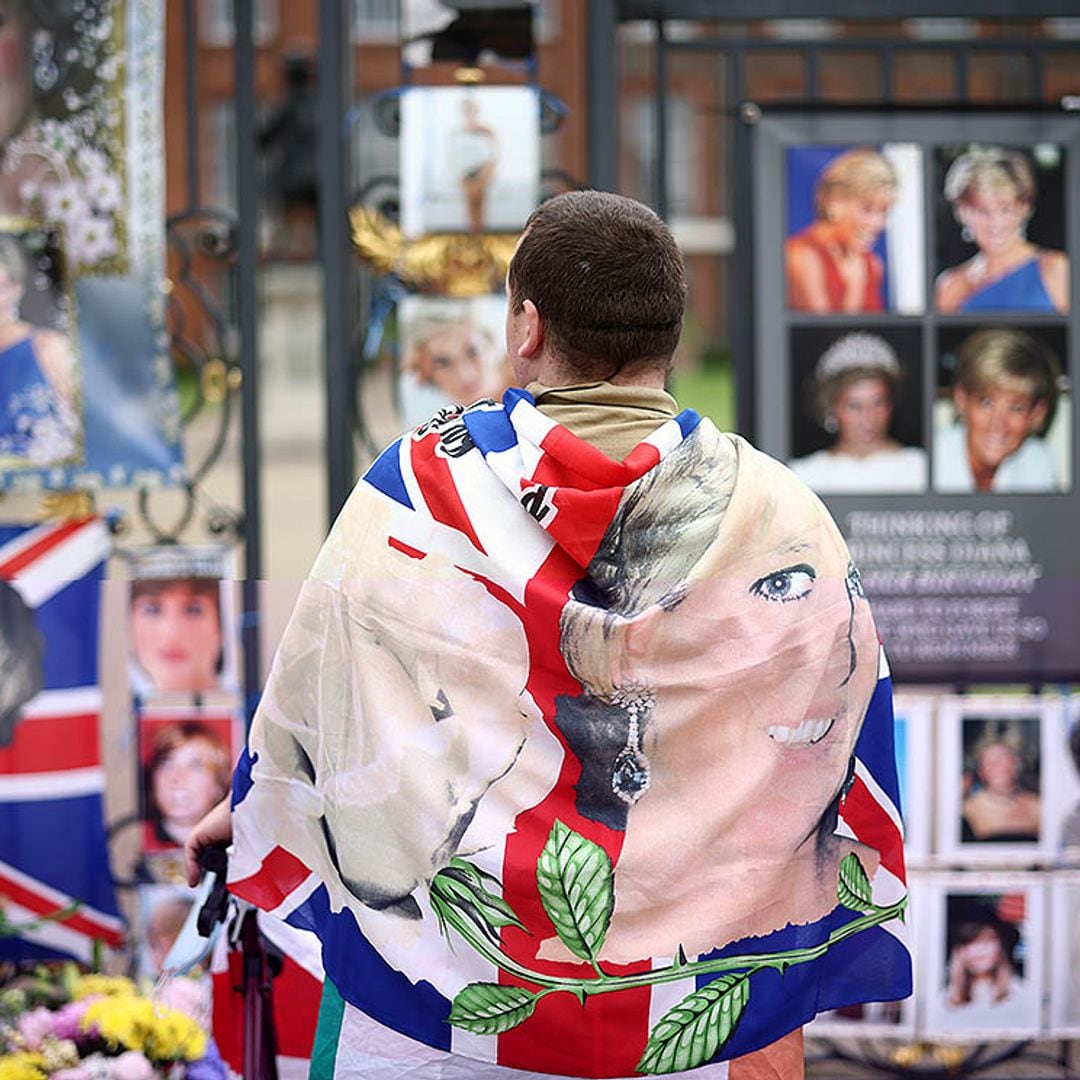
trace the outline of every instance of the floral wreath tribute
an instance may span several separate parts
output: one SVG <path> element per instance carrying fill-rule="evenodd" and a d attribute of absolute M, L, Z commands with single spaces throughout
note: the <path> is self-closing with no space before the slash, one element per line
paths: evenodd
<path fill-rule="evenodd" d="M 123 977 L 81 973 L 74 963 L 37 967 L 32 974 L 15 976 L 0 992 L 0 1080 L 224 1080 L 227 1073 L 215 1046 L 200 1022 L 188 1013 L 143 994 L 132 980 Z M 178 985 L 192 981 L 179 978 Z"/>

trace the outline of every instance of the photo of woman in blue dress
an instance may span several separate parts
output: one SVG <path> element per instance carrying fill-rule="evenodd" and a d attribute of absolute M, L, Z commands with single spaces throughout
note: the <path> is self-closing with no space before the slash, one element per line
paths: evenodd
<path fill-rule="evenodd" d="M 1036 166 L 1026 153 L 1009 147 L 972 147 L 951 161 L 944 176 L 943 193 L 965 244 L 976 248 L 974 255 L 952 266 L 944 259 L 939 265 L 946 265 L 935 282 L 935 307 L 945 314 L 993 311 L 1069 312 L 1069 262 L 1065 253 L 1043 245 L 1027 233 L 1037 208 Z M 1044 210 L 1043 239 L 1060 244 L 1061 207 L 1050 205 L 1038 209 Z M 1055 147 L 1045 147 L 1042 156 L 1058 156 L 1057 169 L 1050 161 L 1042 171 L 1050 178 L 1060 170 L 1060 155 Z M 1045 192 L 1046 203 L 1057 203 L 1056 193 Z"/>
<path fill-rule="evenodd" d="M 58 285 L 49 271 L 50 256 L 47 246 L 40 245 L 42 266 L 31 267 L 24 245 L 28 238 L 40 240 L 40 235 L 0 233 L 0 468 L 10 469 L 50 467 L 75 461 L 80 455 L 81 425 L 78 417 L 75 358 L 67 337 L 59 331 L 35 324 L 23 316 L 24 303 L 30 294 L 51 292 Z"/>

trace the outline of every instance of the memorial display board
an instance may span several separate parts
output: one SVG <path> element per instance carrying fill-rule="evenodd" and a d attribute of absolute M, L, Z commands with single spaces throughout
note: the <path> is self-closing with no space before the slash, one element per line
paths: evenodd
<path fill-rule="evenodd" d="M 766 113 L 754 127 L 755 436 L 759 446 L 792 466 L 829 503 L 860 569 L 897 682 L 1035 682 L 1080 679 L 1080 575 L 1076 573 L 1075 537 L 1080 534 L 1080 497 L 1075 489 L 1077 438 L 1071 374 L 1080 343 L 1069 264 L 1080 243 L 1080 194 L 1080 121 L 1068 114 L 850 112 L 786 113 Z"/>

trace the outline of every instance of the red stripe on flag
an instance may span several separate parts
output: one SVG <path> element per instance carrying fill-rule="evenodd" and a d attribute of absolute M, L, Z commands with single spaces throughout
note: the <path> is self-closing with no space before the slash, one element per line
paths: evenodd
<path fill-rule="evenodd" d="M 483 554 L 487 554 L 473 528 L 471 521 L 459 495 L 446 459 L 434 452 L 439 442 L 438 436 L 433 434 L 411 443 L 410 454 L 412 467 L 426 505 L 436 520 L 459 531 L 468 538 L 475 548 Z"/>
<path fill-rule="evenodd" d="M 643 442 L 637 445 L 624 460 L 623 464 L 625 469 L 634 474 L 635 478 L 639 478 L 655 466 L 661 459 L 659 449 L 651 443 Z"/>
<path fill-rule="evenodd" d="M 554 504 L 558 512 L 547 531 L 555 541 L 580 567 L 585 568 L 592 560 L 617 509 L 623 493 L 623 488 L 609 488 L 584 494 L 564 489 L 556 490 L 553 497 Z"/>
<path fill-rule="evenodd" d="M 613 864 L 617 862 L 625 834 L 579 815 L 576 806 L 574 789 L 582 768 L 555 722 L 556 698 L 581 695 L 582 687 L 572 676 L 559 649 L 559 620 L 572 586 L 582 575 L 581 569 L 557 546 L 527 586 L 524 606 L 512 606 L 522 618 L 530 651 L 530 670 L 527 687 L 551 731 L 566 751 L 560 776 L 552 792 L 538 805 L 519 814 L 505 844 L 503 867 L 503 895 L 534 936 L 511 927 L 502 932 L 503 949 L 520 963 L 552 975 L 586 975 L 592 969 L 576 963 L 554 963 L 536 958 L 540 940 L 555 937 L 555 930 L 543 907 L 536 881 L 536 863 L 556 819 L 604 848 Z M 554 994 L 541 999 L 528 1022 L 498 1036 L 498 1064 L 564 1075 L 632 1075 L 648 1037 L 650 990 L 644 989 L 591 998 L 585 1008 L 570 994 Z M 611 972 L 626 973 L 648 970 L 648 961 L 641 964 L 605 967 Z M 594 1047 L 597 1061 L 582 1061 L 573 1055 L 582 1047 Z M 500 984 L 520 985 L 513 977 L 500 972 Z"/>
<path fill-rule="evenodd" d="M 906 881 L 902 836 L 894 821 L 873 796 L 863 780 L 856 775 L 853 786 L 842 803 L 841 814 L 858 840 L 879 851 L 881 856 L 881 865 L 901 881 Z"/>
<path fill-rule="evenodd" d="M 13 742 L 8 747 L 0 748 L 0 775 L 56 772 L 97 767 L 100 763 L 97 714 L 88 713 L 75 715 L 54 716 L 25 719 L 16 725 Z"/>
<path fill-rule="evenodd" d="M 42 917 L 55 915 L 66 907 L 67 903 L 58 903 L 52 898 L 43 896 L 10 877 L 0 872 L 0 895 L 7 897 L 14 903 Z M 123 934 L 114 927 L 103 924 L 90 915 L 77 911 L 72 914 L 54 921 L 91 939 L 100 939 L 110 946 L 119 947 L 123 942 Z M 71 902 L 75 902 L 77 898 L 71 898 Z"/>
<path fill-rule="evenodd" d="M 593 557 L 628 485 L 638 479 L 660 460 L 659 450 L 650 444 L 643 443 L 634 448 L 623 462 L 617 462 L 563 428 L 555 428 L 545 436 L 541 446 L 545 452 L 526 484 L 542 484 L 552 489 L 552 500 L 557 512 L 544 526 L 556 542 L 582 567 L 586 567 Z"/>
<path fill-rule="evenodd" d="M 35 543 L 24 549 L 16 555 L 0 564 L 0 578 L 11 580 L 31 563 L 94 521 L 93 517 L 80 520 L 66 522 L 51 529 Z"/>
<path fill-rule="evenodd" d="M 228 889 L 239 897 L 265 910 L 273 910 L 309 877 L 312 871 L 295 856 L 280 846 L 275 846 L 263 861 L 259 871 L 247 878 L 230 883 Z"/>
<path fill-rule="evenodd" d="M 427 553 L 390 536 L 387 542 L 390 547 L 401 552 L 409 557 L 420 560 L 426 558 Z"/>

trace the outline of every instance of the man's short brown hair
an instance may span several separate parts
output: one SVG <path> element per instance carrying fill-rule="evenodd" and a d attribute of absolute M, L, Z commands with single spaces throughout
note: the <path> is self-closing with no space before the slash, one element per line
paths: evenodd
<path fill-rule="evenodd" d="M 508 270 L 510 310 L 520 312 L 526 299 L 533 300 L 544 322 L 545 338 L 551 353 L 587 379 L 609 378 L 628 366 L 667 366 L 679 339 L 687 289 L 682 256 L 669 229 L 651 209 L 629 198 L 595 190 L 558 195 L 533 210 Z"/>

